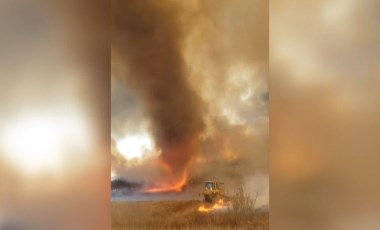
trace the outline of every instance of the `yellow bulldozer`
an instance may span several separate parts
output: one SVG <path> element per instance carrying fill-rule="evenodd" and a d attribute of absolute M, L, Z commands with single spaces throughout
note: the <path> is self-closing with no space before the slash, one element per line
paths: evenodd
<path fill-rule="evenodd" d="M 215 203 L 222 199 L 223 200 L 224 200 L 228 197 L 225 194 L 224 183 L 220 182 L 210 181 L 206 181 L 204 184 L 204 190 L 203 192 L 199 194 L 204 202 L 208 202 Z"/>

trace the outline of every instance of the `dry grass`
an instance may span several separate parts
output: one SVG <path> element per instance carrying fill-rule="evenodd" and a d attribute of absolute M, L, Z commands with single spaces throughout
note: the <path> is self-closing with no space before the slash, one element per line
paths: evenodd
<path fill-rule="evenodd" d="M 269 229 L 269 213 L 256 213 L 244 210 L 244 212 L 240 209 L 234 209 L 221 213 L 201 213 L 197 211 L 198 207 L 202 204 L 200 201 L 150 201 L 146 202 L 112 202 L 112 230 L 136 229 L 140 230 L 151 229 L 186 229 L 190 230 L 215 229 L 257 229 L 264 230 Z"/>
<path fill-rule="evenodd" d="M 245 187 L 240 187 L 236 189 L 231 199 L 233 210 L 233 211 L 237 213 L 242 214 L 250 213 L 254 211 L 255 205 L 257 198 L 257 194 L 253 197 L 246 191 Z"/>

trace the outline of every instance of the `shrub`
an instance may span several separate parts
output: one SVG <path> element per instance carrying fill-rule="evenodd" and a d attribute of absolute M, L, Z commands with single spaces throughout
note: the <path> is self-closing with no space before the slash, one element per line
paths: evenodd
<path fill-rule="evenodd" d="M 247 192 L 245 187 L 240 187 L 235 190 L 235 191 L 231 199 L 232 207 L 233 211 L 240 214 L 245 213 L 250 213 L 254 212 L 255 205 L 257 197 L 257 193 L 253 198 L 252 195 Z"/>

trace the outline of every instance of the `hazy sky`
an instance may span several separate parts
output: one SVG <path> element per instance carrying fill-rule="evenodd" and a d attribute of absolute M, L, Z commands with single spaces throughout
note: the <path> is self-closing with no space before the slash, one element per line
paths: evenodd
<path fill-rule="evenodd" d="M 221 177 L 226 180 L 231 179 L 243 182 L 246 176 L 251 176 L 258 172 L 267 172 L 268 112 L 269 93 L 268 88 L 268 1 L 161 1 L 116 1 L 113 5 L 112 64 L 112 137 L 113 141 L 112 156 L 112 169 L 114 175 L 122 175 L 131 179 L 146 180 L 179 180 L 184 173 L 192 178 Z M 207 167 L 202 166 L 206 161 Z"/>

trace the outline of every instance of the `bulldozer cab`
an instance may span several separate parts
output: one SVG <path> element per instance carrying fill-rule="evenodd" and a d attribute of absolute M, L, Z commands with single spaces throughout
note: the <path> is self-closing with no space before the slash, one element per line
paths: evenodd
<path fill-rule="evenodd" d="M 212 190 L 214 186 L 215 185 L 211 182 L 205 182 L 205 189 L 210 190 Z"/>
<path fill-rule="evenodd" d="M 220 182 L 210 181 L 206 181 L 204 184 L 204 192 L 202 193 L 203 199 L 204 201 L 209 202 L 214 202 L 224 196 L 224 183 Z"/>
<path fill-rule="evenodd" d="M 205 189 L 208 190 L 219 190 L 223 191 L 224 189 L 224 183 L 218 182 L 208 181 L 206 182 L 205 183 Z"/>

